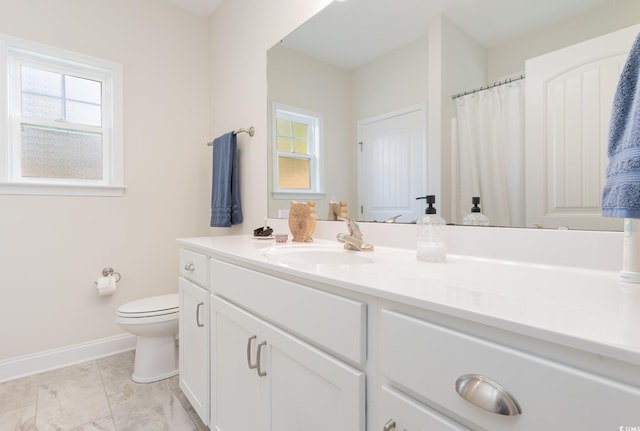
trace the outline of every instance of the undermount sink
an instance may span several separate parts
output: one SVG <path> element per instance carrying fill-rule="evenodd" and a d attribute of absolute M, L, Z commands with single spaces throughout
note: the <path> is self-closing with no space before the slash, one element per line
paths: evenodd
<path fill-rule="evenodd" d="M 342 244 L 338 243 L 334 244 L 312 244 L 300 243 L 302 244 L 278 245 L 270 247 L 263 252 L 264 256 L 271 262 L 285 266 L 302 268 L 317 267 L 318 265 L 347 266 L 367 264 L 374 263 L 374 259 L 365 252 L 352 251 L 344 248 Z"/>

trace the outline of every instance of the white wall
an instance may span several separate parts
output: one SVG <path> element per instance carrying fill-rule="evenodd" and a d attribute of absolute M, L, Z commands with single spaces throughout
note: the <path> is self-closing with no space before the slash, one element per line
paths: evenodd
<path fill-rule="evenodd" d="M 257 134 L 251 139 L 245 134 L 239 136 L 239 149 L 241 180 L 241 196 L 245 223 L 229 228 L 211 228 L 211 234 L 228 234 L 247 233 L 262 225 L 267 209 L 268 192 L 267 185 L 267 107 L 266 52 L 285 36 L 328 4 L 331 0 L 223 0 L 212 17 L 210 23 L 210 58 L 212 66 L 211 75 L 211 119 L 213 135 L 216 136 L 234 128 L 255 126 Z"/>
<path fill-rule="evenodd" d="M 356 214 L 357 190 L 355 182 L 351 178 L 356 162 L 354 149 L 355 145 L 353 134 L 353 120 L 351 116 L 351 86 L 350 73 L 281 45 L 276 45 L 269 50 L 268 59 L 268 97 L 267 104 L 269 121 L 271 121 L 272 102 L 299 108 L 321 114 L 323 121 L 321 156 L 324 166 L 323 170 L 325 199 L 316 199 L 316 213 L 320 219 L 327 219 L 329 201 L 345 200 L 350 204 L 348 208 L 354 218 Z M 269 195 L 269 215 L 277 218 L 279 209 L 290 209 L 289 199 L 275 199 Z M 270 168 L 273 158 L 271 152 L 268 156 L 269 163 L 268 176 L 269 190 L 272 190 L 273 173 Z M 269 133 L 272 133 L 270 124 L 268 124 Z"/>
<path fill-rule="evenodd" d="M 277 45 L 269 50 L 268 68 L 269 74 L 269 102 L 276 101 L 323 113 L 325 122 L 325 181 L 326 201 L 316 201 L 316 211 L 319 219 L 327 219 L 327 200 L 347 200 L 350 217 L 357 218 L 357 165 L 356 125 L 357 121 L 420 103 L 425 103 L 427 98 L 427 65 L 428 61 L 427 42 L 426 37 L 406 45 L 352 71 L 346 71 L 316 60 L 290 49 Z M 277 217 L 277 209 L 289 209 L 289 201 L 269 199 L 270 217 Z M 271 185 L 271 172 L 268 168 L 269 181 Z"/>
<path fill-rule="evenodd" d="M 489 82 L 493 82 L 511 74 L 524 71 L 525 60 L 592 38 L 624 28 L 640 22 L 640 2 L 636 0 L 618 0 L 603 6 L 594 8 L 565 21 L 557 23 L 512 39 L 506 43 L 491 47 L 488 49 L 489 67 L 488 72 Z"/>
<path fill-rule="evenodd" d="M 366 64 L 353 71 L 353 84 L 354 116 L 356 121 L 376 116 L 410 106 L 426 102 L 427 98 L 428 64 L 428 45 L 427 38 L 423 37 Z"/>
<path fill-rule="evenodd" d="M 442 184 L 441 188 L 442 198 L 442 214 L 447 222 L 456 222 L 455 215 L 460 212 L 457 208 L 459 190 L 457 179 L 458 173 L 456 155 L 452 153 L 451 136 L 451 120 L 455 115 L 454 104 L 450 96 L 466 90 L 479 87 L 485 84 L 487 79 L 487 49 L 472 38 L 459 27 L 445 17 L 442 17 L 442 32 L 443 44 L 442 55 L 440 59 L 442 70 L 442 95 L 441 106 L 442 150 L 441 154 Z M 438 127 L 434 123 L 433 127 Z"/>
<path fill-rule="evenodd" d="M 471 86 L 481 85 L 486 76 L 486 49 L 443 15 L 430 18 L 428 38 L 429 53 L 428 94 L 428 177 L 429 193 L 437 195 L 436 202 L 442 216 L 448 221 L 452 221 L 455 208 L 456 194 L 452 186 L 451 119 L 454 114 L 451 96 Z"/>
<path fill-rule="evenodd" d="M 127 189 L 123 197 L 0 196 L 0 360 L 124 333 L 115 322 L 115 313 L 120 304 L 137 298 L 177 291 L 177 249 L 174 238 L 207 234 L 210 186 L 206 178 L 211 149 L 204 144 L 210 139 L 208 23 L 206 19 L 166 5 L 158 0 L 0 0 L 0 32 L 121 63 L 124 71 L 124 176 Z M 98 297 L 92 286 L 104 266 L 111 266 L 123 275 L 118 290 L 112 297 Z"/>

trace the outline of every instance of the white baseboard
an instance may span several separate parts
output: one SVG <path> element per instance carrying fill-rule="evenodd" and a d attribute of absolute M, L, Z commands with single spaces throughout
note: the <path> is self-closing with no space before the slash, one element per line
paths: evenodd
<path fill-rule="evenodd" d="M 137 336 L 130 334 L 124 334 L 72 345 L 27 355 L 7 359 L 0 361 L 0 383 L 22 377 L 60 368 L 106 356 L 135 349 Z"/>

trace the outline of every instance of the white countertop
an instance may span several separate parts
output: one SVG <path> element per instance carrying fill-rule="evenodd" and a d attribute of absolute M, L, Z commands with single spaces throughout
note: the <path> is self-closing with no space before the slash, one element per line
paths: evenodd
<path fill-rule="evenodd" d="M 546 265 L 448 254 L 445 263 L 430 263 L 418 261 L 413 250 L 377 246 L 373 252 L 343 252 L 359 254 L 352 263 L 278 263 L 268 254 L 279 247 L 309 247 L 308 244 L 291 243 L 280 245 L 273 240 L 258 240 L 249 235 L 236 235 L 179 239 L 178 244 L 219 259 L 253 269 L 297 277 L 450 315 L 544 340 L 640 365 L 640 286 L 628 288 L 621 285 L 617 271 Z M 336 241 L 317 240 L 312 244 L 322 248 L 342 252 L 342 244 Z"/>

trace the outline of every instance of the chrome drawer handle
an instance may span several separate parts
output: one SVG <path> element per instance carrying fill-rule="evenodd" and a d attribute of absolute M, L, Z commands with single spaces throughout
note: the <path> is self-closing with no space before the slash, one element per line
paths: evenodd
<path fill-rule="evenodd" d="M 195 266 L 193 262 L 188 262 L 184 267 L 185 270 L 188 271 L 193 271 L 195 270 Z"/>
<path fill-rule="evenodd" d="M 265 340 L 258 345 L 257 356 L 257 372 L 260 377 L 263 377 L 267 375 L 266 371 L 263 371 L 261 367 L 261 358 L 262 348 L 267 344 Z"/>
<path fill-rule="evenodd" d="M 204 302 L 201 302 L 197 304 L 196 311 L 196 319 L 197 327 L 202 327 L 206 326 L 204 324 L 200 322 L 200 309 L 204 304 Z"/>
<path fill-rule="evenodd" d="M 480 408 L 497 414 L 509 416 L 518 415 L 523 412 L 516 400 L 498 383 L 484 376 L 476 374 L 468 374 L 460 377 L 456 380 L 455 387 L 457 392 L 461 397 Z"/>
<path fill-rule="evenodd" d="M 251 369 L 255 369 L 257 366 L 257 362 L 256 364 L 252 364 L 251 359 L 251 351 L 252 341 L 258 338 L 255 334 L 254 336 L 249 337 L 247 343 L 247 360 L 248 368 Z"/>
<path fill-rule="evenodd" d="M 396 429 L 396 422 L 392 419 L 390 419 L 383 427 L 383 431 L 391 431 Z"/>

